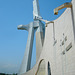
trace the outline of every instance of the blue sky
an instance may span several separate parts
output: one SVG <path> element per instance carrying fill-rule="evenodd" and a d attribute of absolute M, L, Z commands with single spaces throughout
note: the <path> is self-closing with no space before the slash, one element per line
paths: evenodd
<path fill-rule="evenodd" d="M 27 41 L 28 33 L 27 31 L 17 30 L 17 26 L 21 24 L 25 24 L 24 25 L 28 24 L 33 21 L 33 3 L 32 5 L 33 0 L 0 0 L 0 74 L 2 71 L 2 73 L 6 72 L 4 73 L 14 73 L 18 72 L 18 71 L 20 67 L 20 65 L 22 61 L 24 54 Z M 40 12 L 41 16 L 45 19 L 50 21 L 54 20 L 60 16 L 64 11 L 66 9 L 60 10 L 58 15 L 54 15 L 53 11 L 54 9 L 55 8 L 62 4 L 66 2 L 70 2 L 72 0 L 39 0 Z M 32 68 L 35 63 L 36 61 L 35 55 L 36 57 L 35 49 L 36 51 L 35 40 L 34 38 L 33 56 L 32 57 Z"/>

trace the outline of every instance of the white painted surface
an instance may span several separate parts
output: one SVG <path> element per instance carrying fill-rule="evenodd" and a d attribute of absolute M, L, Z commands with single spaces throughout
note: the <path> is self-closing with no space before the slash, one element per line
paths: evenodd
<path fill-rule="evenodd" d="M 50 62 L 51 70 L 51 75 L 75 75 L 75 44 L 74 40 L 75 42 L 74 37 L 75 39 L 74 34 L 75 34 L 74 31 L 75 27 L 74 29 L 75 23 L 75 0 L 73 0 L 72 3 L 73 9 L 73 14 L 71 13 L 72 10 L 69 8 L 67 8 L 63 14 L 57 19 L 54 21 L 55 31 L 55 40 L 57 40 L 57 44 L 56 42 L 55 46 L 53 46 L 54 41 L 53 36 L 53 25 L 52 23 L 47 26 L 49 27 L 46 27 L 45 36 L 45 40 L 42 52 L 41 53 L 40 57 L 37 63 L 31 70 L 24 74 L 22 75 L 35 75 L 35 72 L 36 74 L 38 67 L 39 63 L 43 58 L 45 61 L 46 71 L 46 75 L 48 75 L 47 64 L 48 66 L 48 61 Z M 70 43 L 72 43 L 72 47 L 68 52 L 67 50 L 66 54 L 62 55 L 62 53 L 65 49 Z M 67 37 L 67 41 L 65 41 L 65 44 L 61 46 L 60 47 L 61 43 L 60 40 L 64 41 L 62 40 L 64 40 L 63 35 L 64 32 L 64 37 L 68 36 Z M 74 24 L 73 22 L 74 19 Z M 73 17 L 71 16 L 73 15 Z"/>

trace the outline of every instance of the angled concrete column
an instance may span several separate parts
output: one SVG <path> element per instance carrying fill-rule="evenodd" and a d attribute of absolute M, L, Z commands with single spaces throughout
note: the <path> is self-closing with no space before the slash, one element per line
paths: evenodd
<path fill-rule="evenodd" d="M 34 28 L 36 31 L 36 59 L 37 61 L 39 57 L 42 50 L 43 45 L 44 41 L 44 35 L 45 37 L 44 33 L 45 35 L 45 29 L 44 24 L 38 19 L 43 17 L 40 16 L 39 7 L 38 0 L 33 0 L 33 17 L 34 21 L 31 23 L 27 25 L 20 25 L 19 24 L 18 29 L 25 30 L 27 30 L 29 32 L 28 37 L 28 39 L 26 47 L 25 53 L 21 66 L 19 73 L 19 75 L 21 75 L 29 70 L 30 70 L 31 63 L 32 51 L 33 44 L 34 34 Z"/>
<path fill-rule="evenodd" d="M 37 62 L 39 58 L 43 47 L 44 41 L 45 32 L 43 31 L 45 31 L 44 26 L 45 25 L 41 22 L 39 22 L 39 26 L 36 31 L 36 62 Z"/>
<path fill-rule="evenodd" d="M 32 48 L 33 48 L 33 39 L 34 39 L 34 28 L 33 28 L 33 22 L 26 26 L 18 26 L 18 29 L 20 29 L 21 27 L 23 30 L 24 28 L 28 30 L 29 33 L 28 33 L 28 40 L 27 40 L 27 45 L 26 45 L 25 54 L 24 54 L 24 58 L 23 58 L 22 64 L 21 64 L 21 67 L 19 72 L 19 75 L 20 75 L 28 71 L 28 70 L 30 70 L 30 66 L 31 66 Z M 22 28 L 23 27 L 23 28 Z"/>
<path fill-rule="evenodd" d="M 36 63 L 38 61 L 40 54 L 41 53 L 44 41 L 45 30 L 45 26 L 44 25 L 39 19 L 43 18 L 40 16 L 39 5 L 38 0 L 33 0 L 33 16 L 34 22 L 35 22 L 37 23 L 35 24 L 39 26 L 36 31 Z"/>
<path fill-rule="evenodd" d="M 74 38 L 74 44 L 75 42 L 75 6 L 74 2 L 75 4 L 75 0 L 72 0 L 72 10 L 71 8 L 72 18 L 73 26 Z"/>

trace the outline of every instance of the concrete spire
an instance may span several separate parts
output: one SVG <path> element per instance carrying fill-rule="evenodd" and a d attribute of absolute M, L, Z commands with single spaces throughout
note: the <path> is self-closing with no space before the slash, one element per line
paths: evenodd
<path fill-rule="evenodd" d="M 40 13 L 39 7 L 39 3 L 38 0 L 33 0 L 33 17 L 34 21 L 37 17 L 40 18 L 41 18 Z"/>
<path fill-rule="evenodd" d="M 44 24 L 38 19 L 42 17 L 40 17 L 39 7 L 38 0 L 33 0 L 33 14 L 34 22 L 29 23 L 31 24 L 25 25 L 19 25 L 18 28 L 20 30 L 26 30 L 30 33 L 28 33 L 28 38 L 26 47 L 24 56 L 21 66 L 19 73 L 19 75 L 21 75 L 29 70 L 30 70 L 31 63 L 32 51 L 33 45 L 34 35 L 34 31 L 36 28 L 36 59 L 37 61 L 39 57 L 42 49 L 44 38 L 44 32 L 45 34 L 44 29 Z"/>
<path fill-rule="evenodd" d="M 36 16 L 40 16 L 39 6 L 38 1 L 39 0 L 33 0 L 33 18 L 35 19 Z"/>
<path fill-rule="evenodd" d="M 39 4 L 38 0 L 33 0 L 33 17 L 35 24 L 33 24 L 38 26 L 38 28 L 36 30 L 36 63 L 38 60 L 43 46 L 45 33 L 45 28 L 44 24 L 39 20 L 43 18 L 40 16 Z"/>

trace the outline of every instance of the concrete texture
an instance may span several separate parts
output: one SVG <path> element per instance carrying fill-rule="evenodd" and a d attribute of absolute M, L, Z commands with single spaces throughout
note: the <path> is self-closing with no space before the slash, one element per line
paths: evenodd
<path fill-rule="evenodd" d="M 27 44 L 26 47 L 24 57 L 19 71 L 18 75 L 23 75 L 21 74 L 25 73 L 30 70 L 31 65 L 32 51 L 33 46 L 34 34 L 35 29 L 36 31 L 36 37 L 37 41 L 36 46 L 37 48 L 36 53 L 37 51 L 36 56 L 37 57 L 36 60 L 38 60 L 43 47 L 44 39 L 45 33 L 45 29 L 44 24 L 37 18 L 41 18 L 40 15 L 39 11 L 39 7 L 38 0 L 33 0 L 33 15 L 34 21 L 27 25 L 20 25 L 19 24 L 18 29 L 25 30 L 29 31 L 28 36 Z"/>
<path fill-rule="evenodd" d="M 58 18 L 55 20 L 54 21 L 54 27 L 52 23 L 48 24 L 48 27 L 45 28 L 45 37 L 43 47 L 40 55 L 38 60 L 36 64 L 32 69 L 27 72 L 21 75 L 39 75 L 37 74 L 41 75 L 40 74 L 41 72 L 45 74 L 41 74 L 42 75 L 48 75 L 49 71 L 48 73 L 48 61 L 50 64 L 51 75 L 75 75 L 75 0 L 72 0 L 72 10 L 71 8 L 67 8 L 63 14 Z M 41 70 L 40 68 L 44 66 L 42 65 L 44 62 L 45 69 L 44 71 L 42 68 L 43 72 Z M 38 46 L 39 41 L 38 43 L 36 38 L 36 42 Z M 54 33 L 55 30 L 55 35 Z M 54 39 L 55 37 L 55 41 Z M 37 49 L 39 49 L 38 47 Z M 43 62 L 41 62 L 42 60 Z"/>
<path fill-rule="evenodd" d="M 22 64 L 21 64 L 21 67 L 20 66 L 19 75 L 20 75 L 28 71 L 28 70 L 30 70 L 30 66 L 31 66 L 32 48 L 33 48 L 33 40 L 34 40 L 34 28 L 33 28 L 33 22 L 28 25 L 28 29 L 27 29 L 29 33 L 28 33 L 28 40 L 27 40 L 27 45 L 26 45 L 25 54 L 24 54 L 24 58 L 23 58 Z M 22 28 L 21 26 L 20 27 L 18 26 L 18 28 Z M 24 25 L 23 26 L 24 26 Z M 24 28 L 24 27 L 23 28 Z"/>

